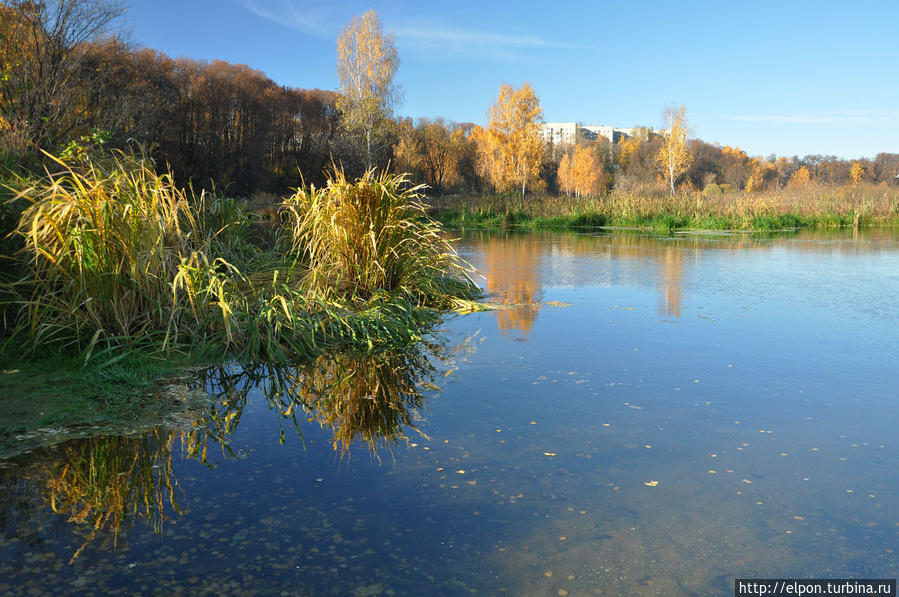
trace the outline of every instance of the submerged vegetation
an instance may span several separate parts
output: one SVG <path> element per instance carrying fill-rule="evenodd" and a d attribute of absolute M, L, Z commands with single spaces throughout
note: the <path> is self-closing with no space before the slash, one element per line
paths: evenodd
<path fill-rule="evenodd" d="M 244 361 L 308 359 L 332 348 L 406 345 L 419 339 L 425 327 L 435 322 L 440 310 L 468 304 L 479 294 L 468 275 L 469 270 L 425 213 L 418 191 L 403 176 L 371 171 L 352 183 L 338 170 L 323 189 L 302 188 L 279 206 L 280 220 L 266 243 L 254 235 L 255 217 L 240 201 L 178 188 L 169 174 L 158 175 L 150 160 L 126 153 L 67 162 L 54 157 L 58 171 L 37 179 L 19 179 L 16 200 L 28 202 L 15 231 L 25 247 L 17 254 L 19 278 L 6 286 L 6 318 L 10 336 L 4 350 L 17 346 L 77 352 L 87 359 L 101 351 L 117 359 L 123 348 L 238 358 Z"/>

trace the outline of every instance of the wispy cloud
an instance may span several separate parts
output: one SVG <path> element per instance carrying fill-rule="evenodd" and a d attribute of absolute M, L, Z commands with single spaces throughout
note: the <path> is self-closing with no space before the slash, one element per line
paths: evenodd
<path fill-rule="evenodd" d="M 387 31 L 395 34 L 397 43 L 404 51 L 405 57 L 423 60 L 468 59 L 514 61 L 529 57 L 542 50 L 567 49 L 578 47 L 570 44 L 556 42 L 534 35 L 518 35 L 501 32 L 441 25 L 431 25 L 409 22 L 407 17 L 400 17 L 400 26 L 391 26 L 389 14 L 381 15 Z M 340 0 L 330 2 L 308 1 L 299 4 L 293 0 L 232 0 L 237 4 L 252 14 L 280 25 L 313 36 L 325 38 L 336 38 L 343 25 L 356 11 L 348 5 L 339 10 Z"/>
<path fill-rule="evenodd" d="M 319 37 L 333 37 L 340 28 L 340 24 L 334 20 L 334 6 L 322 3 L 306 2 L 300 7 L 288 0 L 275 1 L 269 0 L 234 0 L 236 4 L 259 17 L 276 23 L 284 27 Z"/>
<path fill-rule="evenodd" d="M 515 35 L 484 30 L 414 25 L 397 27 L 394 31 L 399 44 L 413 52 L 420 59 L 456 59 L 469 57 L 481 60 L 517 60 L 541 50 L 562 49 L 569 49 L 576 46 L 556 42 L 532 35 Z"/>
<path fill-rule="evenodd" d="M 791 114 L 730 114 L 720 116 L 726 120 L 744 122 L 778 124 L 810 124 L 814 125 L 827 124 L 848 124 L 869 125 L 874 124 L 895 126 L 899 124 L 899 110 L 842 110 L 830 112 Z"/>

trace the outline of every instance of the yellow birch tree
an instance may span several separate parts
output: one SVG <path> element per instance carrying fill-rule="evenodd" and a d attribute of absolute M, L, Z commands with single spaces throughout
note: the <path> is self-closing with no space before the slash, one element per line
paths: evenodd
<path fill-rule="evenodd" d="M 575 193 L 578 198 L 584 195 L 597 194 L 602 172 L 602 167 L 597 155 L 590 147 L 583 145 L 576 145 L 574 155 L 572 162 L 572 169 L 574 172 L 574 179 Z"/>
<path fill-rule="evenodd" d="M 558 170 L 558 180 L 560 189 L 566 194 L 570 194 L 574 187 L 572 177 L 571 161 L 568 154 L 565 153 L 560 162 Z"/>
<path fill-rule="evenodd" d="M 491 106 L 487 131 L 492 140 L 491 144 L 498 155 L 494 157 L 493 180 L 494 186 L 502 190 L 520 187 L 523 196 L 526 192 L 528 183 L 536 180 L 539 176 L 540 164 L 544 148 L 540 133 L 540 124 L 543 114 L 533 88 L 526 82 L 519 90 L 507 85 L 501 85 L 499 96 L 495 104 Z"/>
<path fill-rule="evenodd" d="M 367 167 L 372 167 L 373 154 L 379 136 L 385 129 L 393 108 L 399 97 L 399 90 L 393 79 L 400 63 L 392 34 L 384 34 L 381 22 L 374 10 L 370 10 L 361 16 L 357 16 L 347 23 L 337 41 L 337 70 L 340 86 L 340 95 L 337 105 L 342 113 L 344 126 L 352 132 L 361 134 L 364 141 Z"/>
<path fill-rule="evenodd" d="M 850 177 L 851 181 L 855 184 L 859 184 L 861 182 L 864 175 L 864 168 L 861 163 L 857 162 L 853 162 L 850 169 Z"/>
<path fill-rule="evenodd" d="M 655 159 L 657 166 L 668 184 L 671 196 L 675 194 L 675 183 L 687 170 L 691 164 L 693 157 L 687 146 L 687 124 L 685 114 L 685 107 L 681 105 L 679 109 L 669 108 L 665 110 L 665 118 L 668 127 L 660 133 L 663 139 L 663 144 Z"/>

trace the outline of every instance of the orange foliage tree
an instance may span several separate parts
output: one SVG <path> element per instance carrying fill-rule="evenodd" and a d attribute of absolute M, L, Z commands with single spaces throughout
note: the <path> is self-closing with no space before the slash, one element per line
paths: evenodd
<path fill-rule="evenodd" d="M 799 187 L 807 185 L 810 181 L 810 172 L 807 167 L 803 166 L 791 174 L 788 184 L 790 186 Z"/>
<path fill-rule="evenodd" d="M 568 153 L 564 155 L 560 163 L 558 172 L 560 188 L 567 194 L 574 194 L 577 198 L 585 195 L 598 194 L 605 179 L 600 160 L 594 151 L 589 147 L 583 144 L 575 146 L 573 156 L 569 158 Z"/>
<path fill-rule="evenodd" d="M 543 114 L 533 88 L 526 82 L 521 88 L 517 89 L 505 84 L 501 85 L 498 100 L 491 106 L 487 131 L 477 133 L 478 150 L 481 155 L 482 169 L 497 190 L 521 189 L 522 196 L 526 193 L 528 184 L 538 180 L 544 147 L 540 134 L 540 124 Z"/>
<path fill-rule="evenodd" d="M 851 181 L 855 184 L 859 184 L 862 180 L 865 172 L 864 168 L 861 163 L 857 162 L 853 162 L 850 169 L 850 177 Z"/>

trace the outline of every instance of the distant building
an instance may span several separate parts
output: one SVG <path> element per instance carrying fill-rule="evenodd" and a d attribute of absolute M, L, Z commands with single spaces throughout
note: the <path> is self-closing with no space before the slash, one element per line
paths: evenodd
<path fill-rule="evenodd" d="M 555 145 L 570 143 L 576 143 L 579 129 L 586 138 L 596 140 L 599 136 L 604 137 L 614 143 L 618 143 L 633 134 L 633 129 L 601 125 L 586 125 L 580 126 L 575 122 L 544 122 L 542 126 L 542 137 L 545 142 L 551 142 Z"/>
<path fill-rule="evenodd" d="M 547 143 L 551 142 L 555 145 L 570 143 L 574 143 L 576 139 L 577 129 L 577 123 L 573 122 L 546 122 L 542 124 L 542 134 L 543 140 Z"/>
<path fill-rule="evenodd" d="M 613 143 L 617 143 L 633 135 L 633 128 L 622 128 L 600 125 L 586 125 L 581 128 L 593 135 L 594 139 L 599 136 L 604 137 Z"/>

